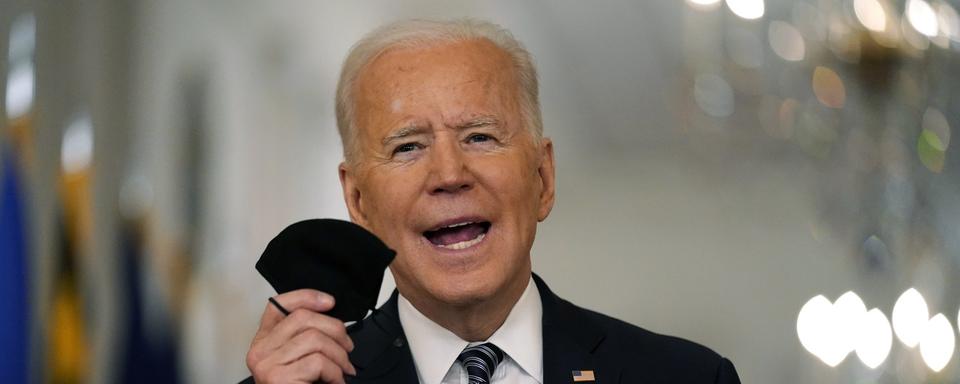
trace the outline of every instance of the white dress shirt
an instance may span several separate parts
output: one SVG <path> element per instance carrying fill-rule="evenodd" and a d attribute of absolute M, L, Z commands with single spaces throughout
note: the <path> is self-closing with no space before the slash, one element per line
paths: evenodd
<path fill-rule="evenodd" d="M 524 292 L 514 306 L 501 327 L 486 341 L 494 344 L 504 352 L 505 358 L 495 370 L 490 384 L 542 384 L 542 306 L 539 293 L 531 277 Z M 466 371 L 456 359 L 465 347 L 485 343 L 464 341 L 455 334 L 432 321 L 416 309 L 403 295 L 399 295 L 398 304 L 399 318 L 407 340 L 421 384 L 468 384 Z"/>

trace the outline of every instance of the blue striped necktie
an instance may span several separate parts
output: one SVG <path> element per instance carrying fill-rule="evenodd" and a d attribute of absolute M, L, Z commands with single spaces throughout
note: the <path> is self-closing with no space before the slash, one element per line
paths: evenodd
<path fill-rule="evenodd" d="M 465 348 L 460 354 L 457 359 L 466 369 L 469 384 L 488 384 L 494 371 L 498 365 L 503 360 L 504 354 L 498 347 L 491 343 L 485 343 L 478 345 Z"/>

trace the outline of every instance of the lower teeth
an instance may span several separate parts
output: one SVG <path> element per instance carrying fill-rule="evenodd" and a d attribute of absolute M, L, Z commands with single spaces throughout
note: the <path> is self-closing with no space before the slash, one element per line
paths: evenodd
<path fill-rule="evenodd" d="M 471 240 L 462 241 L 457 243 L 446 245 L 438 245 L 441 247 L 446 249 L 459 250 L 465 249 L 479 243 L 485 236 L 485 234 L 480 234 L 479 236 Z"/>

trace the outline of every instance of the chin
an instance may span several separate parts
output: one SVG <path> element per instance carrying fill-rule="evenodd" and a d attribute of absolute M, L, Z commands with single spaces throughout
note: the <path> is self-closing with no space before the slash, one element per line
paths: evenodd
<path fill-rule="evenodd" d="M 503 282 L 491 275 L 491 271 L 471 270 L 435 274 L 435 278 L 423 282 L 428 285 L 425 288 L 433 298 L 450 305 L 457 306 L 467 305 L 484 301 L 496 295 Z"/>

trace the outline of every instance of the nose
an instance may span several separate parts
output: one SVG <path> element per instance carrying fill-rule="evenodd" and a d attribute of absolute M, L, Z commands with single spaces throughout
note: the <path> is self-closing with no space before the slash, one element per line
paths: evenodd
<path fill-rule="evenodd" d="M 428 188 L 431 195 L 457 194 L 472 189 L 475 181 L 468 167 L 468 161 L 462 149 L 455 140 L 438 141 L 434 145 L 429 158 L 430 164 L 430 174 Z"/>

